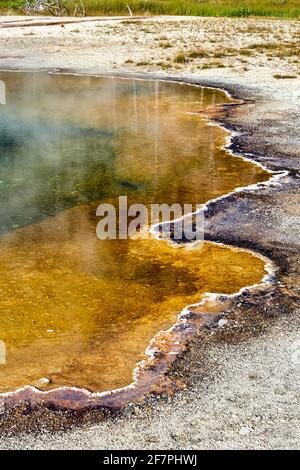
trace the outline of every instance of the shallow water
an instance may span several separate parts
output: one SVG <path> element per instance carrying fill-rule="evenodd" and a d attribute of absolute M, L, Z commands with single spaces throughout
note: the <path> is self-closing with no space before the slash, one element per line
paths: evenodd
<path fill-rule="evenodd" d="M 258 282 L 264 274 L 263 262 L 251 254 L 206 243 L 201 247 L 175 248 L 159 240 L 98 240 L 95 232 L 98 219 L 95 214 L 99 202 L 116 202 L 119 195 L 127 195 L 130 202 L 198 204 L 228 192 L 237 187 L 268 179 L 268 174 L 256 166 L 231 155 L 222 149 L 227 132 L 215 126 L 209 126 L 205 120 L 195 113 L 202 112 L 209 106 L 230 101 L 222 92 L 177 84 L 147 81 L 59 76 L 43 74 L 0 73 L 0 80 L 5 80 L 7 91 L 7 104 L 0 107 L 0 292 L 0 391 L 8 391 L 29 383 L 47 389 L 63 385 L 80 386 L 96 392 L 122 386 L 131 382 L 134 365 L 144 357 L 144 351 L 150 340 L 160 330 L 170 327 L 185 305 L 199 301 L 206 291 L 232 293 L 244 286 Z M 51 383 L 41 384 L 40 378 L 48 378 Z"/>

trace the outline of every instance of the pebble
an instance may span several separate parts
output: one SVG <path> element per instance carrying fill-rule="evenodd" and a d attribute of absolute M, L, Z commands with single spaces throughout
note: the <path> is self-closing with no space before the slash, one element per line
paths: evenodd
<path fill-rule="evenodd" d="M 50 383 L 50 379 L 46 378 L 42 378 L 38 380 L 37 379 L 36 385 L 42 387 L 40 386 L 45 386 L 49 384 Z"/>
<path fill-rule="evenodd" d="M 245 426 L 244 426 L 240 429 L 239 434 L 242 435 L 246 435 L 253 431 L 253 428 Z"/>

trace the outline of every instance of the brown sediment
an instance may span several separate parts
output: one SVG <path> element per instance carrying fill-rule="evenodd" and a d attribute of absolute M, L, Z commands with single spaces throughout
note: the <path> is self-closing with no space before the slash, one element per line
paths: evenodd
<path fill-rule="evenodd" d="M 101 391 L 130 383 L 132 370 L 138 360 L 144 359 L 141 352 L 157 331 L 164 330 L 174 323 L 176 312 L 180 312 L 186 304 L 198 303 L 204 292 L 210 291 L 231 293 L 245 285 L 260 281 L 264 273 L 264 262 L 251 254 L 210 243 L 190 248 L 183 246 L 176 248 L 155 239 L 124 241 L 121 245 L 110 241 L 99 243 L 95 236 L 95 207 L 79 206 L 41 223 L 17 231 L 2 238 L 0 260 L 3 318 L 1 326 L 1 337 L 8 346 L 9 375 L 4 368 L 1 372 L 1 391 L 10 391 L 28 383 L 49 389 L 65 385 L 74 385 L 94 391 Z M 121 258 L 123 278 L 105 278 L 98 261 L 107 257 L 111 260 L 111 269 L 115 269 Z M 39 385 L 39 377 L 48 377 L 49 383 Z M 68 229 L 76 226 L 76 238 Z M 145 276 L 145 283 L 140 281 L 140 276 Z M 206 312 L 211 306 L 206 302 Z M 110 268 L 106 262 L 105 269 Z"/>
<path fill-rule="evenodd" d="M 151 342 L 148 359 L 139 364 L 135 370 L 135 383 L 117 390 L 101 393 L 92 393 L 86 390 L 73 387 L 64 387 L 46 392 L 41 391 L 29 385 L 18 391 L 0 395 L 2 404 L 9 408 L 25 402 L 32 410 L 43 405 L 53 410 L 87 410 L 96 408 L 104 412 L 117 412 L 131 402 L 140 402 L 151 393 L 155 395 L 165 393 L 170 394 L 186 385 L 180 380 L 169 377 L 167 373 L 172 363 L 186 348 L 190 340 L 203 328 L 214 328 L 222 317 L 222 312 L 232 305 L 236 299 L 220 295 L 212 299 L 208 297 L 201 305 L 188 310 L 180 316 L 180 321 L 168 331 L 163 331 L 157 334 Z M 256 287 L 257 292 L 262 290 L 266 291 L 272 287 L 266 284 Z M 255 289 L 246 289 L 249 293 Z"/>
<path fill-rule="evenodd" d="M 230 294 L 204 297 L 202 303 L 185 310 L 180 316 L 178 323 L 167 331 L 162 331 L 155 336 L 148 351 L 147 359 L 140 363 L 135 370 L 135 383 L 115 391 L 100 393 L 93 393 L 89 391 L 69 386 L 46 391 L 40 391 L 35 388 L 27 386 L 20 390 L 1 395 L 1 402 L 6 405 L 11 406 L 23 401 L 34 407 L 42 404 L 51 408 L 60 409 L 76 409 L 101 408 L 113 410 L 117 410 L 123 407 L 130 401 L 138 401 L 150 393 L 160 393 L 183 385 L 169 378 L 166 373 L 170 365 L 174 360 L 185 348 L 190 339 L 203 327 L 211 327 L 217 324 L 221 316 L 222 311 L 230 305 L 231 299 Z M 259 283 L 263 276 L 263 265 L 268 261 L 255 256 L 246 251 L 232 250 L 248 261 L 252 258 L 257 260 L 257 276 L 254 283 Z M 27 228 L 16 232 L 15 237 L 25 240 Z M 83 214 L 84 208 L 70 210 L 69 214 L 73 212 Z M 21 253 L 20 265 L 27 267 Z M 24 257 L 28 252 L 28 246 L 25 242 L 24 249 Z M 159 250 L 175 250 L 167 246 L 159 248 Z M 62 257 L 66 247 L 62 246 L 62 252 L 55 255 Z M 8 236 L 8 249 L 11 249 L 11 238 Z M 62 227 L 65 221 L 61 224 L 55 222 L 56 227 Z M 194 265 L 192 272 L 195 276 L 197 270 Z M 188 251 L 184 252 L 183 258 L 188 257 Z M 265 288 L 266 284 L 262 283 L 259 288 Z M 38 227 L 28 228 L 34 232 Z M 219 250 L 230 249 L 219 246 Z M 237 269 L 237 277 L 240 277 L 240 271 Z M 74 251 L 72 247 L 70 251 L 73 257 Z M 240 289 L 248 283 L 240 284 Z M 33 232 L 30 239 L 35 240 Z M 49 222 L 46 230 L 49 234 Z M 63 269 L 67 269 L 71 267 L 66 265 Z M 19 239 L 15 245 L 19 247 Z M 234 294 L 229 288 L 228 293 Z M 55 276 L 60 274 L 56 271 Z M 152 240 L 151 245 L 156 242 Z M 142 252 L 146 251 L 144 246 Z"/>

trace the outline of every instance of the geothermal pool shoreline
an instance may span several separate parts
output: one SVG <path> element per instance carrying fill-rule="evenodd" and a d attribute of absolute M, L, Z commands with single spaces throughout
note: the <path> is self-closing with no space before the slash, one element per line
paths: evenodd
<path fill-rule="evenodd" d="M 48 391 L 41 390 L 29 384 L 13 391 L 0 393 L 0 405 L 10 408 L 22 402 L 28 404 L 33 410 L 40 406 L 58 410 L 86 410 L 95 408 L 105 416 L 108 411 L 115 413 L 123 409 L 130 403 L 143 400 L 151 393 L 168 393 L 181 387 L 175 381 L 171 381 L 168 377 L 168 370 L 177 357 L 185 351 L 188 344 L 201 328 L 216 326 L 223 316 L 222 312 L 230 301 L 241 296 L 245 292 L 250 293 L 270 288 L 275 282 L 277 268 L 271 260 L 259 253 L 245 248 L 239 248 L 221 242 L 211 241 L 210 243 L 225 247 L 234 250 L 246 252 L 262 260 L 265 266 L 265 276 L 257 283 L 241 287 L 238 291 L 231 294 L 206 292 L 201 296 L 202 300 L 197 303 L 185 306 L 177 317 L 174 324 L 166 330 L 159 330 L 150 341 L 145 350 L 146 359 L 138 362 L 132 372 L 133 381 L 119 388 L 97 392 L 93 392 L 77 386 L 60 386 Z M 262 164 L 242 155 L 235 155 L 231 148 L 231 144 L 234 132 L 225 138 L 223 147 L 227 154 L 242 159 L 255 165 L 269 173 L 270 178 L 265 181 L 251 184 L 243 187 L 239 186 L 231 191 L 205 202 L 199 211 L 206 213 L 211 205 L 232 195 L 246 191 L 256 191 L 263 187 L 281 183 L 280 179 L 289 173 L 269 170 Z M 225 125 L 214 122 L 213 118 L 204 113 L 201 117 L 205 119 L 208 125 L 215 126 L 227 130 Z M 209 88 L 183 81 L 179 82 L 167 78 L 162 81 L 180 84 L 186 84 L 200 88 Z M 155 228 L 161 224 L 157 224 L 148 228 L 153 238 L 157 238 L 155 234 Z M 213 87 L 209 87 L 222 92 L 226 96 L 233 99 L 228 91 Z M 84 76 L 76 72 L 65 74 L 60 70 L 59 75 Z M 230 103 L 232 107 L 242 105 L 242 100 Z M 177 248 L 169 237 L 162 240 Z M 114 78 L 111 76 L 88 75 L 100 78 Z M 216 107 L 221 110 L 227 105 L 221 103 Z M 118 76 L 119 79 L 133 79 L 125 76 Z M 53 71 L 42 71 L 50 74 L 59 74 Z M 149 78 L 139 78 L 139 80 L 154 80 Z M 193 309 L 199 312 L 192 314 Z M 187 248 L 191 243 L 184 244 Z"/>
<path fill-rule="evenodd" d="M 110 26 L 102 27 L 107 42 L 95 52 L 91 38 L 99 32 L 90 24 L 80 26 L 75 38 L 67 39 L 74 45 L 71 49 L 62 45 L 61 38 L 68 33 L 67 28 L 41 27 L 34 37 L 26 37 L 27 31 L 15 28 L 0 33 L 6 39 L 5 52 L 10 58 L 0 58 L 0 69 L 35 69 L 103 75 L 124 75 L 153 79 L 169 79 L 227 90 L 233 97 L 245 100 L 245 104 L 239 108 L 226 108 L 223 114 L 213 119 L 235 133 L 232 139 L 231 150 L 236 154 L 243 154 L 275 171 L 290 171 L 276 186 L 260 187 L 260 191 L 241 192 L 211 203 L 207 216 L 208 225 L 206 239 L 253 250 L 271 259 L 278 268 L 276 286 L 269 291 L 244 294 L 225 310 L 223 327 L 215 329 L 208 325 L 192 342 L 185 354 L 174 363 L 169 377 L 188 383 L 188 388 L 169 399 L 164 393 L 158 398 L 149 397 L 143 405 L 129 405 L 122 414 L 121 421 L 113 420 L 94 426 L 52 435 L 42 432 L 40 428 L 60 431 L 81 423 L 96 422 L 102 419 L 96 412 L 55 415 L 40 409 L 35 413 L 24 413 L 21 406 L 8 418 L 0 418 L 0 428 L 5 432 L 19 433 L 29 428 L 36 430 L 36 436 L 26 434 L 16 437 L 5 437 L 0 441 L 3 448 L 93 448 L 264 448 L 290 448 L 299 446 L 297 419 L 297 385 L 296 366 L 293 362 L 293 348 L 299 337 L 299 238 L 298 223 L 300 154 L 297 145 L 297 131 L 299 123 L 299 78 L 284 81 L 273 79 L 274 67 L 291 67 L 284 58 L 275 58 L 261 66 L 259 56 L 248 63 L 249 71 L 230 69 L 191 70 L 192 65 L 186 64 L 177 71 L 175 66 L 168 71 L 159 71 L 149 59 L 149 48 L 137 45 L 138 53 L 150 62 L 146 65 L 124 64 L 128 53 L 123 51 L 118 42 L 118 27 L 114 26 L 114 34 L 109 36 Z M 220 24 L 233 29 L 234 41 L 229 35 L 225 40 L 230 46 L 241 37 L 238 27 L 262 28 L 269 24 L 267 20 L 181 19 L 181 34 L 191 41 L 190 24 L 199 24 L 203 28 L 213 28 Z M 120 23 L 121 36 L 126 35 L 126 50 L 136 31 L 133 26 Z M 295 22 L 275 20 L 271 25 L 282 29 L 281 35 L 295 27 Z M 153 29 L 172 30 L 170 19 L 153 21 Z M 93 63 L 81 53 L 83 47 L 90 52 Z M 112 67 L 109 57 L 113 53 L 117 64 Z M 163 56 L 166 52 L 157 48 L 156 53 Z M 147 33 L 149 43 L 155 33 Z M 257 32 L 249 35 L 257 41 Z M 205 40 L 204 46 L 209 46 L 209 40 Z M 142 432 L 143 426 L 147 426 L 147 432 Z M 20 49 L 25 56 L 20 58 Z M 167 429 L 162 422 L 168 422 Z"/>

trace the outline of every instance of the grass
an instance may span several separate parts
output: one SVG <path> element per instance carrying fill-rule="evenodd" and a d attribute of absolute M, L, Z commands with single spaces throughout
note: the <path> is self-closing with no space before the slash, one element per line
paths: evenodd
<path fill-rule="evenodd" d="M 207 52 L 201 49 L 197 49 L 199 50 L 195 50 L 189 53 L 188 57 L 192 59 L 208 57 L 210 55 Z"/>
<path fill-rule="evenodd" d="M 224 68 L 225 66 L 224 64 L 218 61 L 213 61 L 211 62 L 205 63 L 202 65 L 202 69 L 219 68 Z"/>
<path fill-rule="evenodd" d="M 293 43 L 286 43 L 280 42 L 282 43 L 266 43 L 252 44 L 247 46 L 246 48 L 240 49 L 240 54 L 252 56 L 254 52 L 259 53 L 265 54 L 269 57 L 277 57 L 281 58 L 294 57 L 300 57 L 300 48 L 297 44 Z"/>
<path fill-rule="evenodd" d="M 272 76 L 276 79 L 294 79 L 298 77 L 296 75 L 280 74 L 275 74 Z"/>
<path fill-rule="evenodd" d="M 136 65 L 137 66 L 146 66 L 150 65 L 150 62 L 148 61 L 139 61 L 141 62 L 137 62 Z"/>
<path fill-rule="evenodd" d="M 14 11 L 16 12 L 21 10 L 24 4 L 24 1 L 22 0 L 1 0 L 0 3 L 0 12 L 8 13 L 12 13 Z"/>
<path fill-rule="evenodd" d="M 202 49 L 197 49 L 199 50 L 194 50 L 188 53 L 180 52 L 175 55 L 174 60 L 173 58 L 174 63 L 181 64 L 189 62 L 191 60 L 201 58 L 205 58 L 210 57 L 209 53 L 205 51 Z"/>
<path fill-rule="evenodd" d="M 129 4 L 134 15 L 144 14 L 165 15 L 182 15 L 205 16 L 238 17 L 260 16 L 267 17 L 294 18 L 300 18 L 300 9 L 299 0 L 210 0 L 138 0 L 83 0 L 88 15 L 128 15 L 127 4 Z M 13 11 L 20 13 L 24 2 L 21 0 L 0 0 L 0 12 L 9 12 Z"/>
<path fill-rule="evenodd" d="M 171 48 L 173 47 L 171 43 L 169 42 L 160 42 L 159 45 L 159 47 L 166 49 L 167 48 Z"/>
<path fill-rule="evenodd" d="M 181 64 L 188 62 L 188 60 L 187 56 L 183 53 L 182 54 L 181 52 L 177 54 L 174 58 L 174 63 Z"/>
<path fill-rule="evenodd" d="M 205 50 L 202 48 L 195 49 L 191 51 L 179 51 L 173 58 L 173 64 L 183 64 L 190 63 L 198 59 L 224 59 L 229 58 L 235 55 L 239 56 L 242 63 L 248 63 L 248 61 L 241 57 L 246 56 L 250 57 L 260 54 L 265 54 L 268 61 L 273 58 L 288 59 L 290 63 L 296 64 L 300 63 L 300 47 L 295 43 L 286 42 L 282 43 L 265 43 L 259 44 L 257 43 L 251 44 L 244 48 L 234 49 L 230 47 L 229 48 L 215 49 L 210 49 Z M 224 63 L 220 61 L 212 60 L 209 62 L 202 63 L 202 68 L 225 67 L 231 66 L 228 62 Z M 283 78 L 296 78 L 290 75 L 284 76 L 277 74 L 273 76 L 278 79 Z"/>

